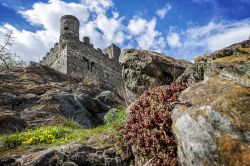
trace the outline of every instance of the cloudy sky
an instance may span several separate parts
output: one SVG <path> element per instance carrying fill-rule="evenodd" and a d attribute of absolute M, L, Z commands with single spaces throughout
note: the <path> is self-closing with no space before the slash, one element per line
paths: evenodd
<path fill-rule="evenodd" d="M 250 35 L 250 0 L 38 0 L 0 0 L 0 33 L 4 32 L 6 28 L 13 30 L 15 39 L 14 50 L 22 59 L 37 61 L 42 58 L 51 47 L 58 41 L 59 33 L 59 21 L 61 16 L 67 14 L 72 14 L 79 18 L 81 26 L 80 29 L 80 39 L 84 36 L 90 36 L 91 41 L 96 48 L 104 48 L 113 42 L 123 48 L 135 48 L 159 51 L 175 58 L 182 58 L 190 60 L 194 59 L 198 55 L 214 51 L 240 41 L 247 39 Z M 1 35 L 0 43 L 3 39 Z"/>

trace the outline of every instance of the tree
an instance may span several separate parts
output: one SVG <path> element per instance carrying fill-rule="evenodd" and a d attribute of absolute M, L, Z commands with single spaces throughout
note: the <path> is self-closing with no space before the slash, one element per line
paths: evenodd
<path fill-rule="evenodd" d="M 2 35 L 3 37 L 3 42 L 4 43 L 0 44 L 0 70 L 11 69 L 9 68 L 17 67 L 21 67 L 26 65 L 27 63 L 14 53 L 11 49 L 13 45 L 14 41 L 13 32 L 12 30 L 6 30 L 6 32 Z"/>

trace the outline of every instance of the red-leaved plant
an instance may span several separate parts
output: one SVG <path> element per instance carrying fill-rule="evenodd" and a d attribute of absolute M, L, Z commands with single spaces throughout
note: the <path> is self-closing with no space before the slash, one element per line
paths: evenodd
<path fill-rule="evenodd" d="M 127 142 L 136 152 L 139 157 L 145 157 L 148 159 L 152 159 L 151 164 L 156 166 L 167 165 L 174 166 L 178 165 L 177 154 L 177 148 L 175 138 L 171 130 L 172 121 L 171 120 L 170 113 L 172 109 L 172 105 L 177 99 L 177 94 L 186 88 L 188 84 L 182 84 L 174 83 L 169 86 L 164 86 L 155 88 L 150 91 L 143 94 L 131 107 L 128 111 L 127 117 L 127 121 L 125 125 L 124 137 Z"/>

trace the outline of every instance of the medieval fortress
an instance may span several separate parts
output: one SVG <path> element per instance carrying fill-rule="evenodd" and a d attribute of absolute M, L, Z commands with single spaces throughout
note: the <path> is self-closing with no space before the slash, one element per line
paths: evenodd
<path fill-rule="evenodd" d="M 59 43 L 55 43 L 54 45 L 42 60 L 40 63 L 47 66 L 52 68 L 62 73 L 83 78 L 90 79 L 94 79 L 104 83 L 109 86 L 114 88 L 119 91 L 121 84 L 121 66 L 119 63 L 119 57 L 121 52 L 120 48 L 113 44 L 103 50 L 94 48 L 93 44 L 90 43 L 89 37 L 83 37 L 83 41 L 79 41 L 79 28 L 80 24 L 78 19 L 74 16 L 70 15 L 65 15 L 61 17 L 60 26 L 60 36 Z"/>

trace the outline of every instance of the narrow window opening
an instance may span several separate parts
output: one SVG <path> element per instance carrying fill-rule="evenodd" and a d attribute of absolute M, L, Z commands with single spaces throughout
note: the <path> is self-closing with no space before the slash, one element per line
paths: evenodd
<path fill-rule="evenodd" d="M 87 63 L 87 67 L 89 71 L 90 70 L 90 66 L 88 61 Z"/>

